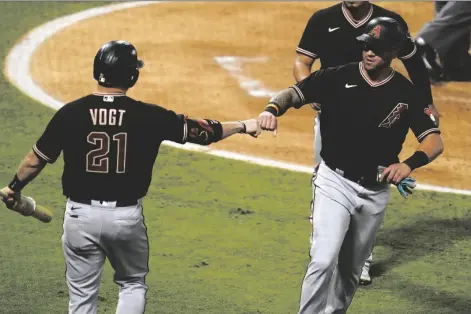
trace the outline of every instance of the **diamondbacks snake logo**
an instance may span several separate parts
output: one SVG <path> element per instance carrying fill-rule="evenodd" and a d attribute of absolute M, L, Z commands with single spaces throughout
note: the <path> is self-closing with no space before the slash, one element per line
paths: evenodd
<path fill-rule="evenodd" d="M 369 35 L 377 39 L 379 39 L 380 35 L 382 30 L 380 25 L 376 25 L 369 33 Z"/>
<path fill-rule="evenodd" d="M 389 128 L 393 127 L 391 126 L 400 119 L 402 113 L 406 111 L 408 108 L 408 104 L 402 103 L 398 103 L 395 107 L 384 120 L 380 123 L 379 127 Z"/>

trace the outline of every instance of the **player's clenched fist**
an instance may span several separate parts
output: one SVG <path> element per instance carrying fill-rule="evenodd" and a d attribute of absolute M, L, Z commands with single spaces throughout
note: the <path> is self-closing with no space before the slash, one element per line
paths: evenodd
<path fill-rule="evenodd" d="M 244 124 L 245 128 L 244 133 L 248 134 L 254 137 L 258 137 L 260 135 L 261 131 L 260 123 L 256 118 L 242 121 L 240 121 Z"/>
<path fill-rule="evenodd" d="M 258 120 L 260 124 L 261 130 L 274 131 L 276 135 L 277 125 L 277 119 L 272 113 L 264 111 L 259 115 L 259 119 Z"/>

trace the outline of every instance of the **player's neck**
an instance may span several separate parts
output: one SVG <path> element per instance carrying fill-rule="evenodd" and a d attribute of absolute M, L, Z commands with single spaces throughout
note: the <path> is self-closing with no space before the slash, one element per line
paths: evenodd
<path fill-rule="evenodd" d="M 371 3 L 366 4 L 368 5 L 363 5 L 357 8 L 347 8 L 347 11 L 351 18 L 356 21 L 360 21 L 364 19 L 368 14 L 370 10 L 371 6 Z"/>
<path fill-rule="evenodd" d="M 126 92 L 127 90 L 121 88 L 109 87 L 105 87 L 97 84 L 96 93 L 105 94 L 126 94 Z"/>
<path fill-rule="evenodd" d="M 384 80 L 390 76 L 393 70 L 391 67 L 385 67 L 385 68 L 370 70 L 366 70 L 364 71 L 366 75 L 367 75 L 371 82 L 375 83 L 384 81 Z"/>

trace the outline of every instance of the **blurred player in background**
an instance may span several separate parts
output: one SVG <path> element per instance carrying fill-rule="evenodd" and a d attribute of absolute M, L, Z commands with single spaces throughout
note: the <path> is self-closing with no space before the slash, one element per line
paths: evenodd
<path fill-rule="evenodd" d="M 419 52 L 429 73 L 432 82 L 437 83 L 448 81 L 471 81 L 471 57 L 468 52 L 470 47 L 471 9 L 471 2 L 465 1 L 436 1 L 435 6 L 436 17 L 430 22 L 425 24 L 417 35 L 416 41 L 419 48 Z"/>

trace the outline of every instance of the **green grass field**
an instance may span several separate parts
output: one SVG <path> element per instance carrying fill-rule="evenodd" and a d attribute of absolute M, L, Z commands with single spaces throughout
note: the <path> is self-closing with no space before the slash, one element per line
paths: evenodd
<path fill-rule="evenodd" d="M 151 246 L 151 251 L 147 313 L 296 313 L 301 282 L 307 264 L 310 227 L 308 216 L 310 197 L 310 176 L 192 153 L 162 147 L 154 172 L 154 179 L 144 205 Z M 395 190 L 382 229 L 378 235 L 373 271 L 373 285 L 358 290 L 349 313 L 471 313 L 471 197 L 432 193 L 416 192 L 411 199 L 403 201 Z M 0 264 L 0 314 L 50 314 L 67 312 L 67 290 L 64 277 L 64 265 L 60 241 L 64 203 L 60 186 L 62 160 L 49 167 L 24 191 L 54 210 L 55 218 L 50 224 L 43 224 L 31 218 L 25 218 L 0 206 L 4 214 L 0 220 L 1 235 Z M 36 103 L 9 85 L 2 73 L 0 80 L 0 105 L 2 137 L 0 141 L 0 183 L 7 184 L 12 177 L 18 164 L 42 132 L 54 111 Z M 5 26 L 0 29 L 2 63 L 12 45 L 28 30 L 53 18 L 92 6 L 98 3 L 16 2 L 0 2 L 0 18 Z M 100 297 L 100 313 L 114 313 L 118 291 L 112 280 L 112 270 L 107 264 Z"/>

